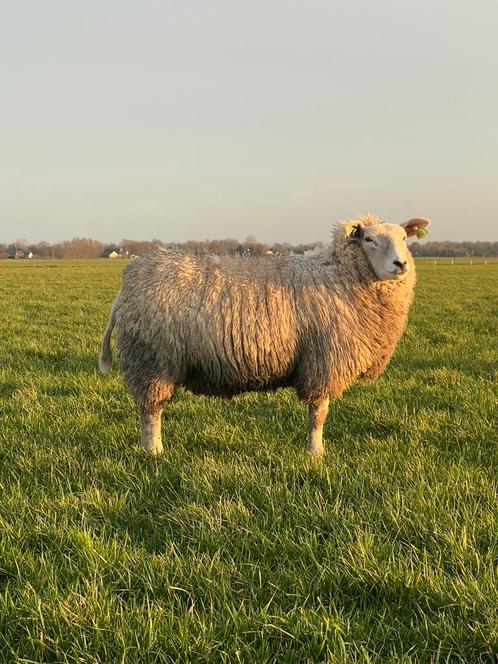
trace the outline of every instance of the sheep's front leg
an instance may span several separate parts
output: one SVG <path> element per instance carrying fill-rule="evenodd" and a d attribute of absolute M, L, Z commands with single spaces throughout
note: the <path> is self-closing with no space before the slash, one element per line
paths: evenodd
<path fill-rule="evenodd" d="M 328 412 L 329 402 L 329 398 L 326 398 L 321 401 L 308 406 L 309 412 L 309 430 L 309 447 L 308 449 L 309 453 L 315 456 L 322 456 L 324 453 L 324 448 L 322 440 L 323 425 Z"/>
<path fill-rule="evenodd" d="M 161 423 L 162 405 L 152 404 L 154 405 L 146 404 L 138 407 L 141 420 L 141 444 L 144 449 L 155 456 L 162 454 L 163 448 L 161 437 Z"/>

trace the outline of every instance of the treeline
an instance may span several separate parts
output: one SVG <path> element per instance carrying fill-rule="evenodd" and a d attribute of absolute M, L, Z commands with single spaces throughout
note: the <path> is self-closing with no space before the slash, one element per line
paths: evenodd
<path fill-rule="evenodd" d="M 142 255 L 146 253 L 160 249 L 165 250 L 173 250 L 198 254 L 261 256 L 270 252 L 277 255 L 302 254 L 323 244 L 318 242 L 294 245 L 287 243 L 275 243 L 270 245 L 260 242 L 253 236 L 248 236 L 244 242 L 234 239 L 222 239 L 198 241 L 191 240 L 181 243 L 166 242 L 156 239 L 150 241 L 130 240 L 125 239 L 118 243 L 105 244 L 89 238 L 78 238 L 53 244 L 42 242 L 34 244 L 22 240 L 6 245 L 0 245 L 0 258 L 27 258 L 72 259 L 89 259 L 106 258 L 110 256 L 125 258 Z"/>
<path fill-rule="evenodd" d="M 414 256 L 422 257 L 426 256 L 435 257 L 489 257 L 498 256 L 498 242 L 476 241 L 477 242 L 466 241 L 462 242 L 446 241 L 427 241 L 422 244 L 418 242 L 410 243 L 410 250 Z"/>
<path fill-rule="evenodd" d="M 43 241 L 35 244 L 22 240 L 8 244 L 0 244 L 0 258 L 94 259 L 115 256 L 125 258 L 141 255 L 159 249 L 203 254 L 260 256 L 270 253 L 278 255 L 303 254 L 323 244 L 319 242 L 293 245 L 285 242 L 270 244 L 261 243 L 253 236 L 248 236 L 244 242 L 232 238 L 199 241 L 191 240 L 181 243 L 164 242 L 158 239 L 147 241 L 125 239 L 118 243 L 105 244 L 90 238 L 77 238 L 52 244 Z M 498 256 L 498 242 L 461 242 L 445 241 L 439 242 L 430 241 L 422 243 L 415 242 L 410 245 L 413 256 L 452 257 L 463 257 L 468 256 L 489 257 Z"/>

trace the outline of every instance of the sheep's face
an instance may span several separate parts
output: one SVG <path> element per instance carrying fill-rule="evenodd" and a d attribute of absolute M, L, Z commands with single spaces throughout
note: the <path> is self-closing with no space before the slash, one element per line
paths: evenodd
<path fill-rule="evenodd" d="M 346 226 L 346 236 L 351 240 L 360 244 L 366 257 L 373 271 L 379 280 L 403 280 L 410 269 L 409 254 L 408 248 L 406 243 L 408 238 L 415 236 L 428 226 L 430 222 L 424 219 L 413 219 L 401 225 L 385 223 L 379 223 L 371 225 L 366 225 L 360 220 L 349 222 Z"/>

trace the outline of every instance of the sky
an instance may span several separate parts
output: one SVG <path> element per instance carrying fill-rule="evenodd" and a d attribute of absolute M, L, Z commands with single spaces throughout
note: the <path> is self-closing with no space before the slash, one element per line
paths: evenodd
<path fill-rule="evenodd" d="M 498 52 L 496 45 L 497 0 L 250 0 L 17 0 L 0 3 L 0 243 L 21 239 L 53 242 L 78 236 L 108 241 L 158 238 L 165 241 L 255 236 L 263 242 L 327 240 L 333 222 L 370 212 L 396 224 L 418 215 L 432 220 L 432 240 L 497 240 L 498 236 Z"/>

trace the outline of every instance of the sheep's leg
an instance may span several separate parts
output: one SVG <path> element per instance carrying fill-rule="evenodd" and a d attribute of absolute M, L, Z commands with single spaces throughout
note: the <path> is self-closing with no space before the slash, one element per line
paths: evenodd
<path fill-rule="evenodd" d="M 309 414 L 309 430 L 309 447 L 308 449 L 309 453 L 315 456 L 322 456 L 324 453 L 324 448 L 322 439 L 323 425 L 328 412 L 329 402 L 329 398 L 326 398 L 319 402 L 308 405 Z"/>
<path fill-rule="evenodd" d="M 138 407 L 141 420 L 141 444 L 143 448 L 154 456 L 162 454 L 163 448 L 161 437 L 161 416 L 163 408 L 162 404 L 146 404 Z"/>

